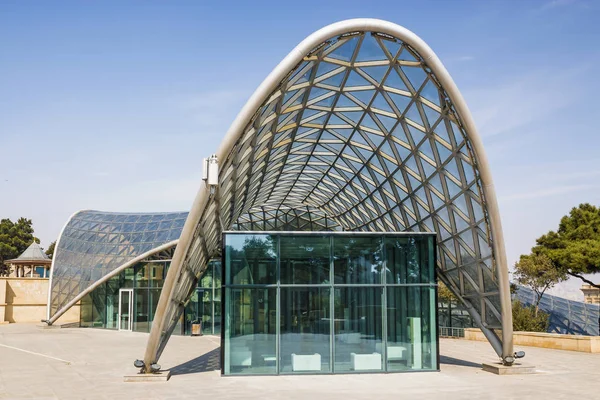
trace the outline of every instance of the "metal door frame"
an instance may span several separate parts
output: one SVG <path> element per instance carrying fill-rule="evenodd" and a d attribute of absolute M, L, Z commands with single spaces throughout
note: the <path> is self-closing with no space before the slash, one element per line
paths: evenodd
<path fill-rule="evenodd" d="M 120 288 L 119 291 L 119 297 L 118 320 L 118 331 L 132 331 L 133 306 L 133 288 Z M 128 328 L 126 329 L 122 328 L 121 325 L 122 319 L 121 321 L 122 299 L 122 292 L 129 292 L 129 311 Z"/>

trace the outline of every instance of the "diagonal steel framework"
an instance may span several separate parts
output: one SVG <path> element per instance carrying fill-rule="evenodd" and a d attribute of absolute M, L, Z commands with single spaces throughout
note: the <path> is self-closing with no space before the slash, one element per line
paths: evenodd
<path fill-rule="evenodd" d="M 440 278 L 464 303 L 500 357 L 509 364 L 512 356 L 512 322 L 508 276 L 500 219 L 491 176 L 483 148 L 467 106 L 451 78 L 433 51 L 413 33 L 395 24 L 378 20 L 359 19 L 340 22 L 321 29 L 299 44 L 271 73 L 246 104 L 230 128 L 217 155 L 221 163 L 218 191 L 211 195 L 204 185 L 200 189 L 185 225 L 162 292 L 144 360 L 146 367 L 158 360 L 197 280 L 210 258 L 219 255 L 222 229 L 289 229 L 288 216 L 295 215 L 294 229 L 336 229 L 356 231 L 415 231 L 436 232 L 438 236 L 438 270 Z M 502 339 L 493 332 L 495 328 L 502 328 Z"/>
<path fill-rule="evenodd" d="M 187 216 L 186 212 L 158 213 L 119 213 L 84 210 L 75 214 L 68 220 L 59 237 L 51 269 L 48 298 L 47 320 L 54 322 L 84 295 L 96 286 L 135 261 L 151 257 L 155 259 L 162 257 L 161 253 L 174 247 L 180 235 Z"/>

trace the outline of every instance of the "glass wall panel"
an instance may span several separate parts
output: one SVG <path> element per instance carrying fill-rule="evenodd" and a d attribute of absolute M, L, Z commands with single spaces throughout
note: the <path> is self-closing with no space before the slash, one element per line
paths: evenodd
<path fill-rule="evenodd" d="M 199 306 L 199 300 L 203 291 L 202 289 L 196 288 L 191 297 L 188 303 L 185 308 L 183 317 L 184 321 L 184 327 L 183 327 L 185 335 L 191 335 L 192 331 L 192 325 L 202 320 L 201 310 Z"/>
<path fill-rule="evenodd" d="M 195 289 L 199 291 L 198 296 L 200 302 L 198 305 L 199 310 L 201 319 L 200 320 L 202 324 L 202 334 L 212 334 L 213 320 L 213 302 L 212 300 L 213 296 L 213 292 L 212 288 L 208 289 Z"/>
<path fill-rule="evenodd" d="M 225 233 L 225 244 L 225 329 L 222 336 L 224 350 L 223 374 L 273 374 L 330 373 L 429 370 L 438 368 L 437 354 L 436 303 L 434 235 L 386 234 L 294 234 L 287 232 L 262 235 Z M 257 237 L 268 237 L 268 251 L 253 251 L 260 256 L 250 257 L 246 255 L 248 249 L 262 248 L 251 244 Z M 213 291 L 212 306 L 215 311 L 220 294 L 217 288 L 215 269 L 212 284 Z M 259 259 L 269 270 L 256 273 L 252 259 Z M 208 289 L 212 286 L 208 272 L 200 284 Z M 261 281 L 255 277 L 271 277 Z"/>
<path fill-rule="evenodd" d="M 226 257 L 228 264 L 226 280 L 228 284 L 271 284 L 276 283 L 276 240 L 269 235 L 264 235 L 256 234 L 254 235 L 232 235 L 227 242 L 226 249 Z"/>
<path fill-rule="evenodd" d="M 414 237 L 398 237 L 386 238 L 385 247 L 388 271 L 387 284 L 404 284 L 427 283 L 435 283 L 434 270 L 432 266 L 433 260 L 433 247 L 430 243 L 433 239 L 426 236 L 418 236 Z"/>
<path fill-rule="evenodd" d="M 329 274 L 330 268 L 330 238 L 326 236 L 282 236 L 280 239 L 280 254 L 281 284 L 319 284 L 329 282 L 330 278 Z"/>
<path fill-rule="evenodd" d="M 214 317 L 213 334 L 217 335 L 221 335 L 221 317 L 222 319 L 221 312 L 221 289 L 216 289 L 215 287 L 214 294 L 214 300 L 213 307 Z"/>
<path fill-rule="evenodd" d="M 224 337 L 225 352 L 224 365 L 225 374 L 277 374 L 276 337 L 276 288 L 246 288 L 242 289 L 236 288 L 229 288 L 225 290 L 227 309 L 227 316 Z"/>
<path fill-rule="evenodd" d="M 222 282 L 221 275 L 222 277 L 221 261 L 213 261 L 212 264 L 214 269 L 213 274 L 213 289 L 214 287 L 213 296 L 213 334 L 218 335 L 221 333 L 221 286 Z"/>
<path fill-rule="evenodd" d="M 118 329 L 117 323 L 118 321 L 119 294 L 120 282 L 120 276 L 118 275 L 107 281 L 106 292 L 106 328 L 111 329 Z"/>
<path fill-rule="evenodd" d="M 149 270 L 151 270 L 151 264 L 141 263 L 134 266 L 135 284 L 136 288 L 144 287 L 145 288 L 150 286 L 149 277 Z"/>
<path fill-rule="evenodd" d="M 382 342 L 383 338 L 382 309 L 382 287 L 345 287 L 334 289 L 334 301 L 335 359 L 334 372 L 365 371 L 383 371 L 383 359 Z"/>
<path fill-rule="evenodd" d="M 422 286 L 387 287 L 387 371 L 418 370 L 422 369 L 429 370 L 438 369 L 437 360 L 437 331 L 435 315 L 436 311 L 435 296 L 435 288 Z"/>
<path fill-rule="evenodd" d="M 80 304 L 80 327 L 93 327 L 93 322 L 92 299 L 90 293 L 81 299 Z"/>
<path fill-rule="evenodd" d="M 149 265 L 149 287 L 162 287 L 164 283 L 164 280 L 166 276 L 166 262 L 154 263 L 155 262 L 147 264 Z"/>
<path fill-rule="evenodd" d="M 377 284 L 382 283 L 383 269 L 382 237 L 372 236 L 361 237 L 357 236 L 351 236 L 349 237 L 334 237 L 334 283 L 339 284 Z"/>
<path fill-rule="evenodd" d="M 330 364 L 331 338 L 330 326 L 331 322 L 330 313 L 330 288 L 326 287 L 297 288 L 285 287 L 281 289 L 280 308 L 281 312 L 280 321 L 280 373 L 297 373 L 306 372 L 315 373 L 331 371 Z"/>
<path fill-rule="evenodd" d="M 134 309 L 133 326 L 133 330 L 139 332 L 149 332 L 149 307 L 150 303 L 149 294 L 148 288 L 136 288 L 133 295 L 134 299 Z"/>
<path fill-rule="evenodd" d="M 150 288 L 149 290 L 148 288 L 149 304 L 149 326 L 148 330 L 150 331 L 152 327 L 152 325 L 160 296 L 162 288 Z"/>
<path fill-rule="evenodd" d="M 134 268 L 126 268 L 122 273 L 123 280 L 122 283 L 121 288 L 133 288 L 134 286 L 134 277 L 135 273 Z"/>
<path fill-rule="evenodd" d="M 105 326 L 106 308 L 106 284 L 104 283 L 97 287 L 91 294 L 93 319 L 92 326 L 101 328 Z"/>

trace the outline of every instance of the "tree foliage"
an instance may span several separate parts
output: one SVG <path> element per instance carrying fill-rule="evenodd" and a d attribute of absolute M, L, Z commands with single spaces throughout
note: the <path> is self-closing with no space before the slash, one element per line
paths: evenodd
<path fill-rule="evenodd" d="M 550 315 L 542 311 L 536 312 L 535 306 L 526 306 L 516 300 L 512 303 L 513 331 L 538 332 L 547 332 L 550 322 Z"/>
<path fill-rule="evenodd" d="M 459 300 L 457 298 L 454 294 L 444 283 L 440 281 L 438 285 L 438 297 L 441 302 L 448 303 L 455 302 Z"/>
<path fill-rule="evenodd" d="M 600 288 L 600 284 L 596 284 L 581 275 L 586 274 L 593 274 L 600 273 L 600 208 L 586 203 L 573 208 L 570 213 L 562 218 L 557 231 L 551 231 L 537 239 L 536 246 L 531 250 L 535 254 L 543 254 L 551 260 L 554 268 L 567 274 L 578 278 L 591 285 Z"/>
<path fill-rule="evenodd" d="M 515 264 L 514 271 L 514 275 L 517 282 L 522 285 L 530 288 L 536 293 L 535 314 L 537 316 L 539 308 L 539 304 L 545 292 L 561 281 L 565 280 L 567 276 L 565 272 L 555 267 L 551 259 L 543 253 L 538 254 L 534 253 L 530 255 L 522 255 L 519 261 Z"/>
<path fill-rule="evenodd" d="M 4 276 L 9 274 L 9 269 L 5 262 L 7 260 L 13 259 L 19 256 L 34 240 L 39 244 L 39 240 L 33 236 L 34 231 L 32 225 L 32 219 L 20 218 L 15 222 L 13 222 L 9 219 L 4 219 L 0 220 L 0 276 Z"/>
<path fill-rule="evenodd" d="M 46 255 L 51 259 L 52 259 L 54 254 L 56 243 L 56 241 L 52 241 L 48 247 L 48 248 L 45 252 Z"/>

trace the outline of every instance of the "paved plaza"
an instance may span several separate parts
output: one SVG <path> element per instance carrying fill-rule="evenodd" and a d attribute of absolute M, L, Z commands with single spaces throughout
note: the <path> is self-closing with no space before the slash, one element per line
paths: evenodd
<path fill-rule="evenodd" d="M 123 375 L 136 372 L 132 361 L 143 356 L 148 334 L 79 328 L 43 329 L 33 324 L 0 325 L 0 399 L 216 399 L 397 399 L 401 398 L 440 399 L 589 399 L 598 398 L 600 391 L 600 355 L 565 351 L 518 347 L 527 352 L 526 362 L 537 365 L 538 373 L 532 375 L 498 376 L 482 371 L 479 363 L 496 359 L 489 343 L 449 339 L 441 339 L 441 372 L 426 372 L 403 374 L 383 374 L 252 377 L 221 377 L 219 370 L 219 338 L 210 336 L 196 337 L 172 336 L 160 362 L 164 369 L 172 369 L 170 382 L 137 383 L 123 383 Z"/>

